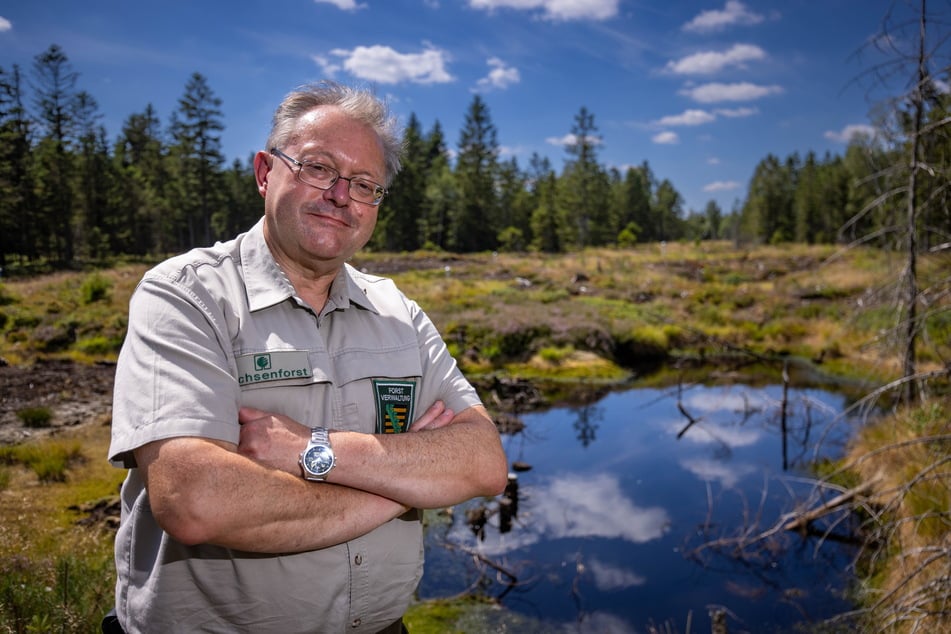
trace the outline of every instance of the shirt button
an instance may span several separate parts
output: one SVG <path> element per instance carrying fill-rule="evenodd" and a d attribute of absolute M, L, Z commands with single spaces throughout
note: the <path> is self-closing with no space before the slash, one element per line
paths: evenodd
<path fill-rule="evenodd" d="M 357 554 L 354 558 L 354 564 L 358 566 L 362 565 L 362 563 L 363 559 L 362 554 Z"/>
<path fill-rule="evenodd" d="M 356 628 L 360 626 L 362 622 L 361 618 L 357 618 L 352 621 L 352 627 Z"/>

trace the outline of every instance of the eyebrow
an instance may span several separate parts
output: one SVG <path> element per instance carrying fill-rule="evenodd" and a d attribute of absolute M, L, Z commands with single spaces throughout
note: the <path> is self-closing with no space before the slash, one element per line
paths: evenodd
<path fill-rule="evenodd" d="M 302 150 L 302 155 L 306 157 L 315 156 L 318 158 L 298 158 L 298 160 L 305 163 L 310 162 L 316 162 L 325 163 L 339 172 L 340 170 L 333 156 L 325 150 L 319 149 L 312 150 Z M 348 177 L 371 181 L 376 185 L 382 182 L 383 177 L 378 181 L 376 176 L 369 172 L 364 170 L 363 171 L 357 170 Z"/>

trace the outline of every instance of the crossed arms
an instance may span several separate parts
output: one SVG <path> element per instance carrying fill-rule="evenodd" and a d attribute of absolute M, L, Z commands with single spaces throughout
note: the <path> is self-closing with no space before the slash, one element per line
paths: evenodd
<path fill-rule="evenodd" d="M 197 437 L 179 437 L 147 443 L 133 452 L 145 480 L 153 515 L 167 533 L 185 544 L 210 543 L 250 552 L 287 553 L 324 548 L 362 535 L 413 508 L 440 508 L 474 497 L 500 494 L 506 483 L 506 460 L 495 426 L 482 406 L 473 406 L 457 414 L 437 402 L 412 424 L 409 434 L 379 435 L 331 430 L 330 439 L 338 461 L 326 482 L 308 482 L 301 477 L 298 457 L 305 447 L 311 430 L 286 417 L 247 408 L 240 411 L 241 432 L 239 445 Z"/>

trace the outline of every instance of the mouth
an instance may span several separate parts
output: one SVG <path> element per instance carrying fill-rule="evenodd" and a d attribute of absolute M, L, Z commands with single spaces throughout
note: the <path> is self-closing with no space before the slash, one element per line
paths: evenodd
<path fill-rule="evenodd" d="M 353 224 L 348 215 L 339 213 L 328 212 L 317 209 L 309 209 L 304 211 L 306 215 L 319 220 L 328 224 L 349 228 L 353 226 Z"/>

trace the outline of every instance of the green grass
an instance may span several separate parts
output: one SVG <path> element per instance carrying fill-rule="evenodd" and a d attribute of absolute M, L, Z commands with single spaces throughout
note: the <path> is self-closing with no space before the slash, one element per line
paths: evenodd
<path fill-rule="evenodd" d="M 70 437 L 0 447 L 0 483 L 5 491 L 0 507 L 0 632 L 49 632 L 98 633 L 100 619 L 113 603 L 115 576 L 112 551 L 113 531 L 104 525 L 77 525 L 84 516 L 78 509 L 99 499 L 116 496 L 124 472 L 113 468 L 103 459 L 109 439 L 109 427 L 94 425 L 70 433 Z M 48 478 L 42 474 L 47 470 L 69 476 Z"/>
<path fill-rule="evenodd" d="M 16 412 L 17 417 L 26 428 L 45 428 L 50 426 L 52 418 L 52 412 L 48 407 L 41 406 L 37 407 L 29 407 L 21 409 Z"/>
<path fill-rule="evenodd" d="M 36 475 L 40 482 L 62 482 L 66 481 L 68 468 L 82 456 L 82 447 L 80 441 L 52 440 L 39 443 L 31 443 L 15 445 L 0 446 L 0 463 L 10 465 L 20 465 L 28 468 Z"/>

